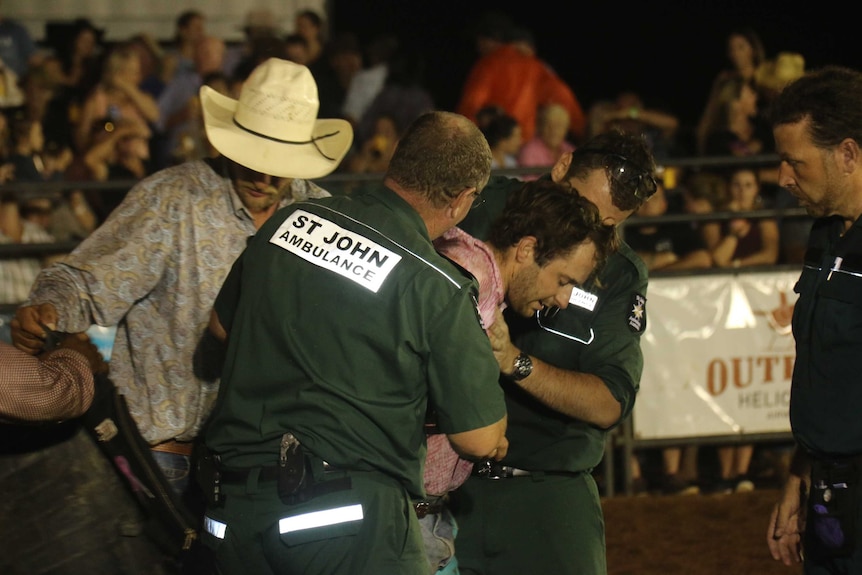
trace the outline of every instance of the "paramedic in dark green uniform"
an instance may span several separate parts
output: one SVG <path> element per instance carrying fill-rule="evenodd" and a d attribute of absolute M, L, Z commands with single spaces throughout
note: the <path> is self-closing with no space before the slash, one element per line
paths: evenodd
<path fill-rule="evenodd" d="M 862 72 L 833 66 L 810 72 L 786 87 L 777 97 L 770 111 L 776 148 L 780 158 L 779 184 L 793 194 L 814 218 L 802 271 L 794 290 L 799 296 L 793 309 L 792 326 L 797 348 L 791 387 L 790 421 L 797 448 L 785 487 L 768 523 L 767 542 L 773 557 L 789 566 L 803 561 L 805 575 L 862 573 L 862 489 L 859 482 L 862 475 L 862 390 L 859 360 L 862 348 L 862 154 Z"/>
<path fill-rule="evenodd" d="M 412 500 L 423 497 L 424 423 L 429 405 L 437 412 L 439 426 L 459 452 L 470 458 L 505 456 L 505 402 L 498 384 L 499 368 L 478 318 L 475 280 L 435 251 L 431 241 L 461 221 L 487 182 L 490 172 L 490 151 L 477 127 L 461 115 L 435 111 L 417 118 L 399 143 L 382 186 L 363 194 L 296 203 L 276 213 L 258 232 L 232 269 L 215 303 L 214 331 L 227 337 L 228 349 L 220 393 L 204 440 L 217 474 L 203 486 L 211 496 L 205 519 L 205 542 L 214 550 L 221 574 L 424 574 L 429 569 Z"/>
<path fill-rule="evenodd" d="M 640 259 L 623 241 L 590 285 L 574 290 L 566 309 L 544 309 L 528 320 L 507 313 L 505 322 L 496 322 L 489 332 L 501 368 L 509 418 L 510 453 L 499 463 L 476 464 L 472 477 L 453 495 L 452 505 L 459 528 L 455 552 L 462 575 L 543 573 L 588 575 L 606 573 L 604 523 L 599 494 L 590 471 L 602 460 L 606 433 L 631 413 L 643 366 L 640 337 L 646 326 L 647 270 Z M 610 132 L 597 136 L 571 154 L 563 155 L 547 178 L 571 183 L 582 195 L 596 204 L 604 220 L 619 225 L 655 192 L 654 159 L 642 138 L 618 132 Z M 481 236 L 486 218 L 493 219 L 492 209 L 519 182 L 495 178 L 485 189 L 486 203 L 475 211 L 459 226 Z"/>

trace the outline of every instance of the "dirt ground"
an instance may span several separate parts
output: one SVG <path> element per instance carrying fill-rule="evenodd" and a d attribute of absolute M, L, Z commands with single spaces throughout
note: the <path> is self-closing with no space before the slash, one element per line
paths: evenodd
<path fill-rule="evenodd" d="M 778 489 L 760 489 L 752 492 L 726 495 L 618 496 L 603 499 L 605 517 L 609 575 L 798 575 L 802 573 L 801 567 L 787 567 L 771 558 L 766 544 L 765 531 L 771 509 L 778 496 Z"/>

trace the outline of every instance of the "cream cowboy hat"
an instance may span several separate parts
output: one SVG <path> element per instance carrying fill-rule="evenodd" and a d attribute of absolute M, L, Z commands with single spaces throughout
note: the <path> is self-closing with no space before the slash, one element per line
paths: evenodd
<path fill-rule="evenodd" d="M 274 58 L 270 58 L 255 68 L 244 84 L 238 101 L 223 95 L 208 86 L 201 86 L 200 95 L 207 137 L 218 152 L 242 166 L 271 176 L 295 178 L 315 178 L 325 176 L 334 170 L 352 145 L 353 131 L 348 121 L 339 119 L 317 119 L 319 104 L 317 87 L 309 68 L 290 61 Z"/>

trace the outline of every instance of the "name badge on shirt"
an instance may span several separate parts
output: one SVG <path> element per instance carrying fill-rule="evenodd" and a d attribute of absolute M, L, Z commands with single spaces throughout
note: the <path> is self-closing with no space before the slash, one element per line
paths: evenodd
<path fill-rule="evenodd" d="M 303 210 L 297 210 L 288 216 L 271 238 L 269 242 L 302 258 L 310 263 L 338 274 L 376 293 L 386 278 L 400 261 L 402 257 L 361 235 L 346 229 L 326 219 Z"/>
<path fill-rule="evenodd" d="M 598 300 L 598 296 L 577 287 L 574 287 L 569 300 L 569 304 L 584 308 L 590 311 L 593 311 Z"/>

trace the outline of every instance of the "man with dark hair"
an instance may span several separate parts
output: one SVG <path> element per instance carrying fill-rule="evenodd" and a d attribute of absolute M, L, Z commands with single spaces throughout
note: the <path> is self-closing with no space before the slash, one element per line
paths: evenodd
<path fill-rule="evenodd" d="M 461 221 L 489 179 L 491 156 L 486 140 L 470 119 L 447 112 L 430 112 L 416 119 L 401 138 L 381 186 L 360 194 L 297 203 L 273 216 L 259 231 L 234 266 L 216 299 L 211 327 L 228 345 L 222 387 L 204 440 L 213 460 L 211 479 L 201 484 L 210 497 L 205 519 L 205 542 L 214 549 L 221 574 L 290 572 L 327 575 L 419 573 L 428 570 L 419 527 L 411 502 L 423 496 L 424 420 L 429 407 L 436 412 L 438 424 L 456 451 L 468 458 L 502 459 L 507 450 L 505 408 L 498 382 L 499 368 L 476 314 L 476 281 L 436 252 L 431 242 Z"/>
<path fill-rule="evenodd" d="M 597 487 L 590 471 L 603 459 L 606 434 L 631 414 L 643 366 L 640 338 L 646 327 L 647 269 L 640 259 L 623 241 L 594 278 L 582 287 L 574 288 L 566 306 L 545 305 L 529 319 L 506 313 L 506 322 L 498 322 L 504 329 L 488 331 L 503 374 L 500 381 L 506 393 L 511 449 L 504 460 L 474 466 L 473 474 L 452 497 L 452 507 L 460 527 L 457 543 L 457 557 L 461 573 L 508 573 L 601 574 L 606 572 L 603 517 Z M 569 184 L 597 207 L 603 222 L 618 226 L 655 192 L 654 160 L 644 139 L 614 130 L 598 135 L 573 152 L 563 155 L 544 178 Z M 501 177 L 491 180 L 484 195 L 487 201 L 472 212 L 460 226 L 479 238 L 488 237 L 490 225 L 508 195 L 522 182 Z"/>
<path fill-rule="evenodd" d="M 509 195 L 505 209 L 492 226 L 489 239 L 484 243 L 455 227 L 435 241 L 435 248 L 472 273 L 480 284 L 478 306 L 485 330 L 505 330 L 501 310 L 506 306 L 519 316 L 528 317 L 544 307 L 567 307 L 573 289 L 585 284 L 595 271 L 616 248 L 618 239 L 615 228 L 603 223 L 595 206 L 572 191 L 568 185 L 542 180 L 527 183 Z M 461 485 L 468 477 L 473 465 L 472 461 L 460 459 L 439 434 L 434 434 L 432 426 L 428 439 L 428 453 L 425 470 L 425 484 L 427 499 L 416 504 L 432 572 L 455 573 L 453 555 L 455 526 L 445 502 L 447 494 Z"/>
<path fill-rule="evenodd" d="M 797 347 L 791 388 L 790 423 L 797 446 L 783 493 L 772 511 L 766 539 L 772 556 L 789 566 L 803 561 L 805 574 L 862 573 L 862 512 L 859 507 L 862 495 L 862 426 L 859 422 L 862 388 L 859 384 L 859 358 L 862 342 L 862 207 L 862 72 L 841 67 L 830 66 L 810 72 L 785 87 L 772 104 L 770 118 L 779 158 L 779 185 L 788 190 L 815 220 L 810 233 L 803 268 L 795 289 L 799 296 L 793 311 L 793 333 Z"/>

